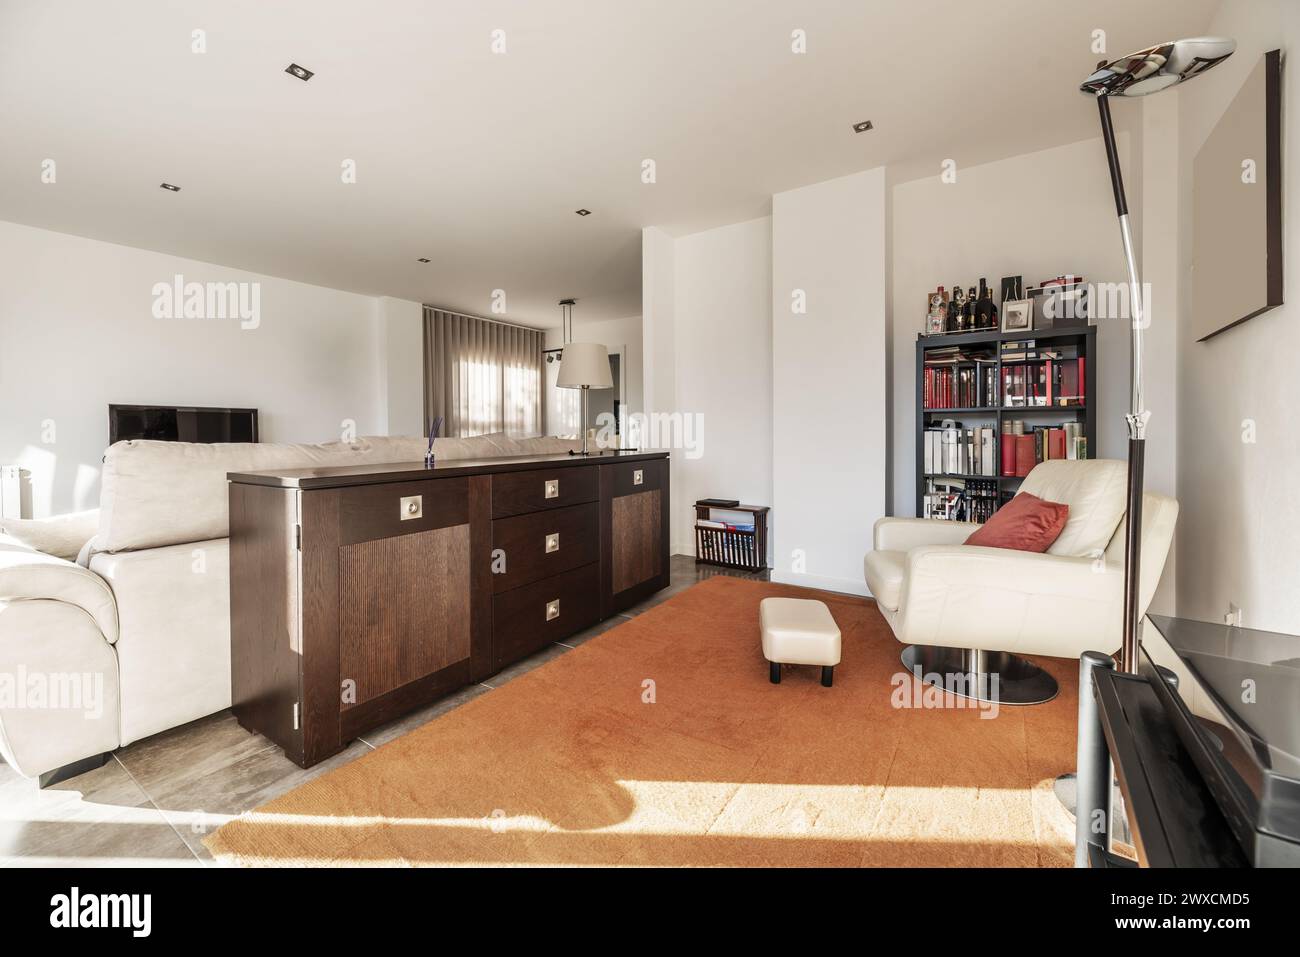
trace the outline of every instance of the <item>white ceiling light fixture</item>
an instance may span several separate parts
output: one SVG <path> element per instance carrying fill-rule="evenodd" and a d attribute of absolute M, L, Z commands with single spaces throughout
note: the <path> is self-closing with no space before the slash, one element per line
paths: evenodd
<path fill-rule="evenodd" d="M 173 192 L 180 192 L 181 187 L 168 183 L 164 182 L 160 184 L 160 188 Z"/>
<path fill-rule="evenodd" d="M 307 69 L 296 63 L 292 63 L 283 71 L 305 82 L 309 80 L 314 76 L 314 72 Z"/>
<path fill-rule="evenodd" d="M 872 120 L 865 120 L 853 124 L 853 129 L 855 133 L 860 133 L 872 130 L 874 127 Z"/>

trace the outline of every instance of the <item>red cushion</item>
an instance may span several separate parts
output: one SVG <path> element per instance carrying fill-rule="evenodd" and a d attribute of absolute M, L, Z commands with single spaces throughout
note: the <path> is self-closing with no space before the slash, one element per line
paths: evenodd
<path fill-rule="evenodd" d="M 966 539 L 965 544 L 1044 553 L 1058 537 L 1066 524 L 1069 512 L 1068 504 L 1049 502 L 1029 493 L 1022 492 L 1016 495 L 1005 505 L 998 509 L 989 520 Z"/>

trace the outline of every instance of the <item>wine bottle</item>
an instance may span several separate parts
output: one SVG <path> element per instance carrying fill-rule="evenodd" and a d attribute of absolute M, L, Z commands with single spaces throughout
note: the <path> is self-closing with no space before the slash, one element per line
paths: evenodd
<path fill-rule="evenodd" d="M 958 330 L 961 326 L 961 316 L 966 300 L 965 294 L 959 284 L 954 284 L 952 297 L 949 303 L 947 328 L 950 332 Z"/>
<path fill-rule="evenodd" d="M 975 327 L 982 330 L 989 329 L 995 325 L 993 317 L 996 310 L 984 278 L 980 278 L 979 296 L 974 309 L 975 315 Z"/>

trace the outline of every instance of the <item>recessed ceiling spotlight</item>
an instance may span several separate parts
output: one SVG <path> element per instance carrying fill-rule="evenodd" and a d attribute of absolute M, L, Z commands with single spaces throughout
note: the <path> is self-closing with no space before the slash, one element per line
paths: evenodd
<path fill-rule="evenodd" d="M 166 190 L 174 192 L 180 192 L 181 187 L 168 183 L 164 182 L 160 184 L 160 187 Z"/>
<path fill-rule="evenodd" d="M 419 258 L 416 262 L 423 263 L 429 263 L 431 260 L 428 258 Z"/>
<path fill-rule="evenodd" d="M 576 214 L 580 216 L 586 216 L 591 215 L 591 211 L 582 207 L 581 209 L 576 210 Z"/>
<path fill-rule="evenodd" d="M 309 80 L 315 73 L 295 63 L 291 63 L 285 70 L 285 72 L 305 82 Z"/>
<path fill-rule="evenodd" d="M 869 131 L 873 129 L 873 123 L 869 120 L 861 121 L 853 124 L 853 128 L 854 132 L 859 133 Z"/>

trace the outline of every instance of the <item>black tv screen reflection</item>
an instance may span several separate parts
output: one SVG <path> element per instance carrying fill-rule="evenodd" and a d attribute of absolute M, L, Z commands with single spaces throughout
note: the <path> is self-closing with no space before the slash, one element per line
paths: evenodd
<path fill-rule="evenodd" d="M 258 441 L 258 414 L 256 409 L 130 405 L 110 404 L 109 409 L 109 444 L 130 439 L 211 443 Z"/>

